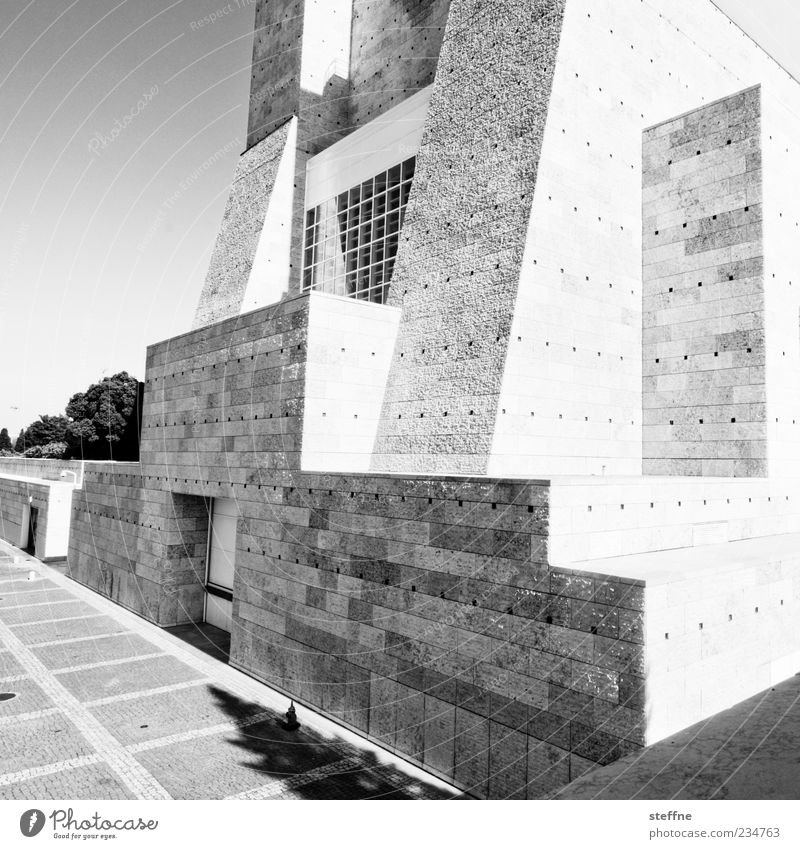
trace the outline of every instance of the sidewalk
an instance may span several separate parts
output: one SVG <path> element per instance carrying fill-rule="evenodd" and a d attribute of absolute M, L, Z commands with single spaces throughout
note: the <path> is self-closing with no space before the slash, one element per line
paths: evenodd
<path fill-rule="evenodd" d="M 690 799 L 695 800 L 800 800 L 800 674 L 796 676 L 652 746 L 588 774 L 552 796 L 557 799 L 586 800 L 598 799 L 615 800 L 641 799 L 646 800 Z"/>
<path fill-rule="evenodd" d="M 297 710 L 301 728 L 291 733 L 282 724 L 287 698 L 74 582 L 48 566 L 0 544 L 0 799 L 211 799 L 366 798 L 447 799 L 459 795 L 456 790 L 303 707 Z"/>

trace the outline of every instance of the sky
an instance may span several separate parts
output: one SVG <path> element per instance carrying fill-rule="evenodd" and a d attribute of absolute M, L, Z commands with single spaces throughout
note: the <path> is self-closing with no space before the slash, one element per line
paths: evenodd
<path fill-rule="evenodd" d="M 70 396 L 104 376 L 125 370 L 143 380 L 146 346 L 189 330 L 238 158 L 245 148 L 255 0 L 0 0 L 0 428 L 7 427 L 13 437 L 40 414 L 61 413 Z M 717 4 L 800 79 L 800 57 L 795 48 L 800 36 L 800 5 L 794 0 L 718 0 Z"/>

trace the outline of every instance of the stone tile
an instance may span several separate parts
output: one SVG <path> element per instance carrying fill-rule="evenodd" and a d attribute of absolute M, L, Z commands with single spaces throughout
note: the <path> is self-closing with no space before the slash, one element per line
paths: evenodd
<path fill-rule="evenodd" d="M 0 760 L 3 775 L 16 773 L 39 766 L 57 763 L 68 759 L 94 755 L 95 751 L 93 746 L 81 736 L 76 727 L 63 714 L 56 714 L 31 719 L 21 720 L 3 728 L 0 737 Z"/>
<path fill-rule="evenodd" d="M 141 660 L 131 660 L 123 663 L 66 673 L 56 673 L 56 679 L 80 701 L 88 702 L 197 680 L 203 677 L 194 669 L 172 657 L 167 656 Z"/>
<path fill-rule="evenodd" d="M 31 649 L 47 668 L 54 670 L 88 664 L 111 661 L 139 655 L 150 654 L 158 651 L 154 644 L 134 633 L 123 633 L 107 636 L 99 636 L 90 640 L 84 640 L 76 642 L 67 642 Z"/>

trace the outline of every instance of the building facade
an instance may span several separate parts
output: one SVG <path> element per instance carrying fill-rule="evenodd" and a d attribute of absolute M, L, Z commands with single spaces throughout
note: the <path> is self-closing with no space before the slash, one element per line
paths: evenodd
<path fill-rule="evenodd" d="M 585 773 L 704 718 L 793 674 L 800 663 L 800 280 L 796 279 L 800 202 L 792 189 L 800 137 L 800 86 L 708 0 L 387 0 L 381 3 L 262 0 L 257 5 L 248 147 L 241 157 L 191 331 L 148 348 L 140 465 L 93 464 L 73 494 L 68 563 L 72 576 L 161 625 L 207 620 L 231 631 L 231 663 L 478 797 L 539 798 Z"/>

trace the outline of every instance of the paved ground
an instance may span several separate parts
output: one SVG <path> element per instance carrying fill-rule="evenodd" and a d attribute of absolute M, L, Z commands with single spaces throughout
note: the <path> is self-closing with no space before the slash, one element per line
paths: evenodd
<path fill-rule="evenodd" d="M 282 725 L 287 699 L 219 661 L 219 652 L 201 634 L 164 632 L 34 560 L 14 564 L 0 547 L 0 799 L 59 799 L 374 798 L 447 799 L 457 792 L 324 719 L 300 709 L 301 730 L 287 731 Z"/>
<path fill-rule="evenodd" d="M 588 774 L 552 797 L 560 799 L 741 799 L 800 799 L 800 674 L 784 682 L 642 751 Z"/>

